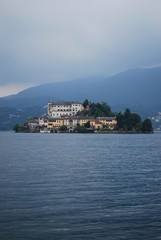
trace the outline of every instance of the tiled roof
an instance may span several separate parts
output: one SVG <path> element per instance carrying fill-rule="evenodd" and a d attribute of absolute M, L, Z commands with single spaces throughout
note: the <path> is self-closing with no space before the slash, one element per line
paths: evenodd
<path fill-rule="evenodd" d="M 96 124 L 102 124 L 97 118 L 95 121 Z"/>
<path fill-rule="evenodd" d="M 102 120 L 116 120 L 116 117 L 97 117 L 97 119 Z"/>
<path fill-rule="evenodd" d="M 49 123 L 50 122 L 58 120 L 63 120 L 63 118 L 50 118 L 52 117 L 48 118 Z"/>
<path fill-rule="evenodd" d="M 54 105 L 65 105 L 78 104 L 83 104 L 81 103 L 76 101 L 76 102 L 73 101 L 69 102 L 62 101 L 58 102 L 48 102 Z"/>

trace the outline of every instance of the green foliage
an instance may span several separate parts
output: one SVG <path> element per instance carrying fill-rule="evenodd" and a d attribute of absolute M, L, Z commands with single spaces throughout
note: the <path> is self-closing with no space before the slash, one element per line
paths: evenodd
<path fill-rule="evenodd" d="M 83 126 L 76 126 L 74 130 L 74 132 L 81 133 L 87 133 L 88 131 L 86 130 L 88 129 Z"/>
<path fill-rule="evenodd" d="M 142 132 L 145 133 L 149 133 L 153 132 L 153 129 L 152 124 L 150 119 L 147 118 L 143 121 L 142 126 Z"/>
<path fill-rule="evenodd" d="M 90 128 L 90 121 L 88 121 L 88 122 L 84 124 L 85 129 L 86 128 Z"/>
<path fill-rule="evenodd" d="M 121 130 L 127 132 L 141 132 L 145 133 L 147 132 L 151 132 L 153 131 L 152 124 L 150 120 L 151 119 L 145 119 L 142 123 L 142 120 L 139 114 L 135 113 L 130 113 L 132 112 L 128 109 L 126 109 L 124 113 L 125 114 L 119 113 L 118 112 L 116 119 L 117 117 L 117 125 L 116 130 Z"/>
<path fill-rule="evenodd" d="M 103 126 L 102 132 L 103 131 L 104 132 L 108 132 L 113 131 L 108 127 L 110 126 L 107 125 Z"/>
<path fill-rule="evenodd" d="M 29 130 L 28 126 L 25 124 L 21 125 L 19 124 L 15 124 L 13 128 L 13 131 L 18 132 L 28 132 Z"/>
<path fill-rule="evenodd" d="M 20 131 L 21 127 L 19 124 L 15 124 L 13 128 L 13 131 L 18 132 Z"/>
<path fill-rule="evenodd" d="M 61 131 L 66 131 L 67 130 L 67 126 L 66 125 L 62 125 L 60 128 Z"/>
<path fill-rule="evenodd" d="M 91 115 L 92 116 L 97 117 L 101 116 L 100 117 L 106 116 L 110 116 L 111 115 L 111 111 L 110 107 L 105 103 L 104 102 L 100 103 L 92 103 L 90 106 L 90 111 L 89 111 Z"/>
<path fill-rule="evenodd" d="M 74 132 L 81 133 L 90 133 L 94 132 L 94 129 L 90 129 L 90 122 L 89 121 L 85 124 L 83 125 L 85 126 L 80 126 L 79 124 L 75 127 Z"/>
<path fill-rule="evenodd" d="M 109 105 L 106 105 L 108 104 L 104 102 L 100 103 L 90 103 L 90 105 L 87 99 L 86 99 L 83 104 L 83 106 L 87 106 L 87 102 L 89 106 L 89 107 L 88 111 L 85 107 L 85 111 L 84 109 L 80 114 L 79 112 L 79 115 L 86 116 L 94 116 L 95 118 L 98 117 L 103 117 L 114 116 L 114 113 L 111 112 L 111 109 Z"/>
<path fill-rule="evenodd" d="M 129 131 L 140 132 L 141 130 L 141 123 L 142 121 L 140 116 L 136 113 L 130 113 L 132 112 L 128 109 L 126 109 L 124 113 L 125 114 L 119 113 L 118 113 L 116 117 L 117 119 L 117 130 Z"/>
<path fill-rule="evenodd" d="M 86 109 L 89 104 L 89 102 L 87 98 L 83 103 L 84 110 L 85 109 Z"/>

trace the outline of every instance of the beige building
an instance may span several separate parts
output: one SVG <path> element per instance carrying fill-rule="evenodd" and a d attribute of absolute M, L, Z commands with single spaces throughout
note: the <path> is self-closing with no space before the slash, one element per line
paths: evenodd
<path fill-rule="evenodd" d="M 83 126 L 88 122 L 90 122 L 90 128 L 97 129 L 95 130 L 101 129 L 105 126 L 107 126 L 112 130 L 116 126 L 117 122 L 116 118 L 114 117 L 98 117 L 95 119 L 91 116 L 75 116 L 57 117 L 49 117 L 45 116 L 39 118 L 39 126 L 41 130 L 45 129 L 50 131 L 51 130 L 58 130 L 61 126 L 66 125 L 68 130 L 72 130 L 77 126 Z"/>
<path fill-rule="evenodd" d="M 47 129 L 51 130 L 60 128 L 63 124 L 64 126 L 64 122 L 63 118 L 49 118 L 48 120 Z"/>
<path fill-rule="evenodd" d="M 102 129 L 103 128 L 103 124 L 97 119 L 92 119 L 94 120 L 90 120 L 90 124 L 91 128 L 98 129 Z"/>
<path fill-rule="evenodd" d="M 79 117 L 78 116 L 74 116 L 72 117 L 68 117 L 64 118 L 64 125 L 68 126 L 66 127 L 68 128 L 72 128 L 76 127 L 79 123 Z"/>
<path fill-rule="evenodd" d="M 99 120 L 103 126 L 107 126 L 111 129 L 115 129 L 114 128 L 117 124 L 117 122 L 116 117 L 97 117 L 97 120 Z"/>
<path fill-rule="evenodd" d="M 79 125 L 82 126 L 83 126 L 88 122 L 92 121 L 94 118 L 95 117 L 86 116 L 83 116 L 79 117 Z"/>
<path fill-rule="evenodd" d="M 41 125 L 39 126 L 43 128 L 43 127 L 48 129 L 49 130 L 59 129 L 62 125 L 66 125 L 68 129 L 74 129 L 77 125 L 84 126 L 86 123 L 91 121 L 95 119 L 93 117 L 79 116 L 74 116 L 72 117 L 62 117 L 56 118 L 48 117 L 47 124 L 46 121 L 46 117 L 45 119 L 41 118 L 39 121 Z"/>

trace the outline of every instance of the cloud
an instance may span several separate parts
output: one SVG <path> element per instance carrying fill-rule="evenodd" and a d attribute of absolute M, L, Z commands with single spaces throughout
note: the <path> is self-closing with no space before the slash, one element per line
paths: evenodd
<path fill-rule="evenodd" d="M 161 17 L 160 13 L 161 5 L 161 1 L 145 0 L 140 1 L 118 0 L 80 0 L 27 0 L 1 0 L 0 5 L 0 13 L 1 17 L 0 26 L 0 85 L 15 84 L 37 84 L 46 82 L 67 80 L 94 74 L 107 75 L 115 73 L 130 68 L 144 66 L 155 65 L 161 62 Z"/>
<path fill-rule="evenodd" d="M 30 85 L 22 84 L 17 84 L 11 85 L 13 84 L 6 84 L 8 85 L 0 86 L 0 97 L 2 97 L 18 93 L 19 92 L 32 86 L 30 83 Z"/>

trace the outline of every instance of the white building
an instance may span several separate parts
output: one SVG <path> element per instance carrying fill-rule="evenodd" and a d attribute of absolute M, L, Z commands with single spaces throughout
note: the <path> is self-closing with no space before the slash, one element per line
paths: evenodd
<path fill-rule="evenodd" d="M 61 117 L 70 116 L 75 116 L 78 112 L 83 110 L 84 109 L 82 104 L 78 102 L 63 102 L 57 103 L 49 102 L 48 105 L 48 115 L 51 117 L 57 118 Z"/>
<path fill-rule="evenodd" d="M 39 119 L 39 126 L 41 127 L 44 126 L 42 127 L 47 127 L 48 123 L 48 117 L 44 115 L 45 116 L 40 116 Z"/>

